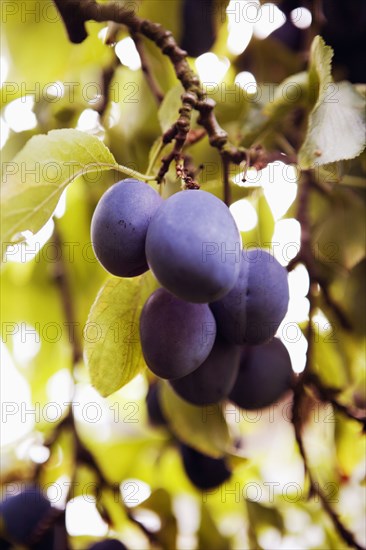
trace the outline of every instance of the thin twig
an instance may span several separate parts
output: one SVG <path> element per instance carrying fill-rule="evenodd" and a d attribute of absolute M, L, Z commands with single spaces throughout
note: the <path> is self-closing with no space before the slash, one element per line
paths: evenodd
<path fill-rule="evenodd" d="M 350 419 L 359 422 L 363 426 L 363 430 L 366 430 L 366 417 L 356 409 L 354 407 L 345 405 L 339 402 L 336 397 L 340 390 L 336 389 L 338 388 L 325 387 L 323 383 L 320 379 L 318 375 L 313 372 L 307 372 L 306 379 L 306 384 L 311 384 L 313 387 L 318 397 L 324 402 L 329 403 L 337 410 L 345 416 Z"/>
<path fill-rule="evenodd" d="M 310 494 L 316 494 L 319 498 L 322 504 L 322 507 L 332 521 L 335 528 L 340 536 L 351 548 L 355 548 L 357 550 L 365 550 L 365 548 L 358 543 L 353 534 L 342 522 L 338 514 L 332 508 L 326 496 L 314 478 L 311 470 L 302 437 L 301 423 L 297 422 L 296 414 L 293 418 L 293 423 L 295 430 L 295 436 L 304 465 L 310 486 Z M 297 403 L 295 409 L 300 411 L 300 407 L 303 393 L 299 393 L 298 396 L 299 401 Z"/>
<path fill-rule="evenodd" d="M 147 84 L 153 95 L 159 106 L 164 98 L 164 94 L 162 90 L 154 77 L 152 72 L 150 66 L 145 50 L 144 45 L 138 33 L 130 32 L 131 36 L 134 41 L 135 45 L 140 57 L 141 61 L 141 68 L 144 74 Z"/>
<path fill-rule="evenodd" d="M 349 331 L 352 330 L 352 325 L 350 321 L 339 305 L 332 297 L 329 291 L 328 285 L 326 281 L 322 278 L 318 276 L 318 283 L 321 289 L 322 293 L 325 303 L 333 312 L 336 316 L 339 322 L 344 329 Z"/>
<path fill-rule="evenodd" d="M 53 237 L 55 243 L 60 252 L 60 253 L 55 264 L 54 277 L 55 282 L 59 288 L 60 296 L 65 318 L 67 325 L 71 328 L 70 335 L 70 340 L 73 356 L 72 360 L 74 365 L 78 363 L 82 358 L 82 346 L 77 333 L 74 329 L 77 326 L 74 309 L 74 300 L 72 294 L 66 265 L 63 259 L 65 256 L 62 251 L 63 245 L 57 225 L 55 220 L 55 227 Z"/>
<path fill-rule="evenodd" d="M 230 164 L 230 159 L 223 153 L 221 154 L 223 172 L 223 176 L 224 196 L 224 201 L 227 206 L 230 206 L 231 202 L 231 195 L 230 178 L 229 180 L 230 172 L 229 168 Z"/>
<path fill-rule="evenodd" d="M 100 116 L 103 116 L 106 110 L 109 103 L 110 97 L 110 85 L 113 78 L 115 74 L 117 68 L 120 64 L 118 57 L 114 54 L 112 61 L 107 67 L 103 69 L 101 76 L 101 91 L 102 91 L 100 100 L 96 106 L 96 110 Z"/>

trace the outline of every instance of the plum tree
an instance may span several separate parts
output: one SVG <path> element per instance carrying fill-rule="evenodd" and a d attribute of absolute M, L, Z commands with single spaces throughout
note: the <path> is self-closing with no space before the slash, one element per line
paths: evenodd
<path fill-rule="evenodd" d="M 181 443 L 180 450 L 184 468 L 187 475 L 190 480 L 198 489 L 205 490 L 211 489 L 217 487 L 226 481 L 231 477 L 231 471 L 228 466 L 225 458 L 214 458 L 200 452 L 185 444 Z"/>
<path fill-rule="evenodd" d="M 146 398 L 146 403 L 149 421 L 151 425 L 156 426 L 165 426 L 167 423 L 162 410 L 160 400 L 160 386 L 159 382 L 153 382 L 149 387 L 148 392 Z"/>
<path fill-rule="evenodd" d="M 147 228 L 152 217 L 162 202 L 160 195 L 151 187 L 142 181 L 128 178 L 120 181 L 107 190 L 101 198 L 94 212 L 91 224 L 91 239 L 96 257 L 106 270 L 114 275 L 124 277 L 131 277 L 139 275 L 148 270 L 145 252 L 145 244 Z"/>
<path fill-rule="evenodd" d="M 291 388 L 293 375 L 290 356 L 284 344 L 278 339 L 274 338 L 271 342 L 257 346 L 243 346 L 239 372 L 232 390 L 229 395 L 229 399 L 241 408 L 252 410 L 266 407 L 274 403 L 279 399 Z"/>
<path fill-rule="evenodd" d="M 211 308 L 215 316 L 219 331 L 227 341 L 237 344 L 261 344 L 273 338 L 287 311 L 289 298 L 287 271 L 271 254 L 260 248 L 242 252 L 239 277 L 234 287 L 224 298 L 211 304 Z"/>
<path fill-rule="evenodd" d="M 116 539 L 106 539 L 98 542 L 89 547 L 89 550 L 127 550 L 127 548 L 123 543 Z"/>
<path fill-rule="evenodd" d="M 174 296 L 164 289 L 157 289 L 149 298 L 145 304 L 141 314 L 140 323 L 140 332 L 143 355 L 148 366 L 154 373 L 162 378 L 171 379 L 182 377 L 199 367 L 208 356 L 214 344 L 216 333 L 216 323 L 208 304 L 195 304 L 184 301 Z"/>
<path fill-rule="evenodd" d="M 175 391 L 184 399 L 189 402 L 196 405 L 205 405 L 217 403 L 228 395 L 234 384 L 239 370 L 240 347 L 228 343 L 220 337 L 217 337 L 210 353 L 205 361 L 198 368 L 188 375 L 170 382 Z"/>
<path fill-rule="evenodd" d="M 206 303 L 221 298 L 230 291 L 238 278 L 241 244 L 241 238 L 233 218 L 227 206 L 212 194 L 199 190 L 186 190 L 177 193 L 166 200 L 153 218 L 148 228 L 146 242 L 146 257 L 150 267 L 162 286 L 180 298 L 191 302 Z"/>
<path fill-rule="evenodd" d="M 39 529 L 40 525 L 45 523 L 50 516 L 52 508 L 50 502 L 37 487 L 32 486 L 27 488 L 18 494 L 7 498 L 0 503 L 0 523 L 4 526 L 5 537 L 18 544 L 23 545 L 29 545 L 35 534 Z M 32 548 L 39 550 L 45 550 L 52 547 L 53 535 L 52 528 L 45 530 L 44 534 L 41 532 L 40 536 L 36 536 Z"/>

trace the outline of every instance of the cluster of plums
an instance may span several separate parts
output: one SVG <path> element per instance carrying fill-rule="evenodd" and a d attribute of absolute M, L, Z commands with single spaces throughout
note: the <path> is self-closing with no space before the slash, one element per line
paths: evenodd
<path fill-rule="evenodd" d="M 227 398 L 243 409 L 255 409 L 265 407 L 277 401 L 291 387 L 292 373 L 290 357 L 283 343 L 274 336 L 287 311 L 289 296 L 287 272 L 272 255 L 261 249 L 243 250 L 239 231 L 228 207 L 212 194 L 201 190 L 186 190 L 178 192 L 164 201 L 152 187 L 138 180 L 125 179 L 112 186 L 101 198 L 93 215 L 91 233 L 95 254 L 106 270 L 119 277 L 133 277 L 151 269 L 161 287 L 150 296 L 144 306 L 140 320 L 140 334 L 143 353 L 147 366 L 157 376 L 168 381 L 179 396 L 195 406 L 213 404 Z M 181 443 L 180 449 L 184 467 L 190 479 L 198 488 L 205 489 L 220 484 L 231 475 L 225 459 L 213 459 Z M 156 389 L 149 393 L 147 402 L 150 418 L 156 424 L 165 424 Z"/>
<path fill-rule="evenodd" d="M 1 531 L 0 544 L 0 550 L 10 550 L 14 548 L 14 545 L 29 548 L 33 550 L 52 550 L 63 547 L 58 538 L 57 523 L 60 516 L 60 511 L 52 506 L 50 501 L 43 493 L 38 486 L 30 485 L 17 494 L 7 496 L 0 504 L 0 527 Z M 106 539 L 90 545 L 89 550 L 127 550 L 126 546 L 121 542 L 116 539 Z M 64 524 L 62 529 L 66 530 Z"/>
<path fill-rule="evenodd" d="M 273 338 L 287 310 L 289 295 L 286 271 L 271 254 L 261 249 L 243 250 L 240 233 L 228 207 L 212 194 L 201 190 L 186 190 L 178 192 L 164 201 L 152 187 L 138 180 L 125 179 L 112 186 L 102 197 L 95 210 L 91 226 L 91 236 L 95 253 L 103 267 L 116 276 L 129 277 L 141 274 L 150 268 L 161 286 L 148 299 L 142 311 L 140 322 L 140 336 L 145 361 L 152 372 L 159 377 L 168 380 L 176 392 L 184 399 L 196 405 L 213 404 L 229 396 L 236 404 L 245 408 L 268 405 L 277 399 L 290 385 L 291 365 L 289 356 L 281 342 Z"/>

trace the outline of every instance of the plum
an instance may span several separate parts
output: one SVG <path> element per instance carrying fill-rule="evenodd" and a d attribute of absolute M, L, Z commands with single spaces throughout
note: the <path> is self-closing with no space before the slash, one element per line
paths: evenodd
<path fill-rule="evenodd" d="M 184 468 L 187 475 L 190 480 L 198 489 L 205 490 L 211 489 L 219 486 L 231 477 L 231 471 L 228 466 L 225 458 L 214 458 L 200 452 L 185 444 L 181 443 L 180 450 Z"/>
<path fill-rule="evenodd" d="M 234 403 L 243 409 L 254 410 L 266 407 L 273 404 L 283 396 L 292 386 L 293 373 L 290 356 L 284 344 L 278 339 L 274 338 L 271 342 L 257 346 L 243 346 L 239 372 L 232 390 L 229 395 L 229 399 Z"/>
<path fill-rule="evenodd" d="M 148 366 L 157 376 L 167 379 L 179 378 L 188 374 L 200 366 L 210 353 L 216 337 L 216 323 L 208 304 L 196 304 L 183 301 L 164 289 L 160 288 L 151 295 L 145 304 L 141 314 L 140 323 L 140 332 L 143 355 Z"/>
<path fill-rule="evenodd" d="M 170 383 L 178 395 L 190 403 L 197 405 L 205 405 L 217 403 L 228 395 L 234 384 L 239 370 L 240 347 L 228 343 L 218 336 L 210 353 L 205 361 L 196 370 L 184 377 L 170 381 Z"/>
<path fill-rule="evenodd" d="M 3 524 L 6 535 L 13 541 L 18 544 L 25 545 L 34 538 L 35 532 L 39 529 L 39 525 L 46 521 L 50 516 L 52 508 L 50 502 L 42 493 L 39 488 L 31 485 L 18 494 L 7 498 L 0 503 L 0 520 Z M 38 550 L 52 548 L 53 536 L 53 530 L 49 529 L 42 537 L 36 537 L 37 541 L 32 547 Z"/>
<path fill-rule="evenodd" d="M 149 266 L 162 286 L 178 297 L 187 301 L 197 303 L 206 303 L 219 299 L 229 292 L 236 282 L 239 274 L 241 247 L 241 237 L 234 220 L 227 206 L 212 194 L 201 190 L 185 190 L 177 193 L 168 198 L 155 214 L 148 228 L 146 240 L 146 255 Z"/>
<path fill-rule="evenodd" d="M 112 274 L 121 277 L 131 277 L 139 275 L 148 270 L 145 252 L 145 243 L 147 230 L 151 219 L 162 202 L 160 195 L 151 187 L 142 181 L 131 179 L 123 179 L 108 189 L 101 198 L 94 212 L 91 224 L 91 238 L 95 255 L 104 268 Z"/>
<path fill-rule="evenodd" d="M 240 272 L 237 282 L 234 287 L 224 298 L 211 304 L 211 308 L 217 322 L 218 330 L 227 341 L 238 345 L 246 343 L 252 345 L 265 343 L 273 338 L 287 311 L 289 298 L 287 271 L 271 254 L 260 248 L 242 252 L 240 265 Z"/>

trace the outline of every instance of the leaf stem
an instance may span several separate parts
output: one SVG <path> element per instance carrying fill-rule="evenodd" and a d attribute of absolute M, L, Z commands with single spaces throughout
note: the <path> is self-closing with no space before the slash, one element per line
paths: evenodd
<path fill-rule="evenodd" d="M 111 168 L 115 169 L 117 171 L 125 174 L 129 176 L 140 180 L 147 181 L 156 181 L 156 176 L 149 175 L 143 174 L 137 171 L 122 165 L 111 165 Z"/>

